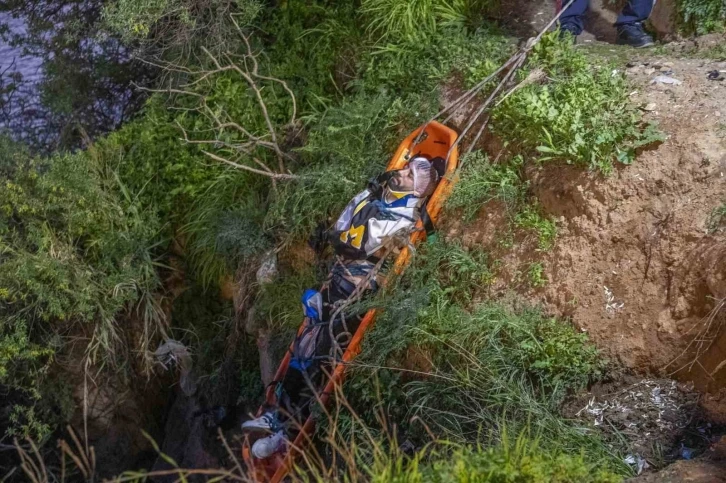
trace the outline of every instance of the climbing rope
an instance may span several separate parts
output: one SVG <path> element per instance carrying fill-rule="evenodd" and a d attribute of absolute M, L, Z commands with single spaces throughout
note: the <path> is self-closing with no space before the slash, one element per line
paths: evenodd
<path fill-rule="evenodd" d="M 427 126 L 432 122 L 447 114 L 442 122 L 446 124 L 457 112 L 470 105 L 481 91 L 493 80 L 501 76 L 500 80 L 487 98 L 474 112 L 469 118 L 465 126 L 448 151 L 446 159 L 447 163 L 452 152 L 459 145 L 483 114 L 489 109 L 500 94 L 506 89 L 505 98 L 517 88 L 518 84 L 511 84 L 519 68 L 523 65 L 532 49 L 537 45 L 545 33 L 557 22 L 564 12 L 573 4 L 575 0 L 569 0 L 563 7 L 562 0 L 557 0 L 557 13 L 543 29 L 535 37 L 531 38 L 514 54 L 508 59 L 494 72 L 465 92 L 433 116 L 425 123 L 424 127 L 414 141 L 413 147 L 422 141 Z M 473 150 L 488 124 L 489 117 L 487 117 L 466 149 L 467 154 Z"/>

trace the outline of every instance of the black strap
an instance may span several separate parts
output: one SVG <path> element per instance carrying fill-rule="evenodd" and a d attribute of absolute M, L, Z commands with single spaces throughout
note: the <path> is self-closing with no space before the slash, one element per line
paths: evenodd
<path fill-rule="evenodd" d="M 428 199 L 421 209 L 421 219 L 424 228 L 426 232 L 427 236 L 432 235 L 436 230 L 436 229 L 430 216 L 427 207 Z"/>
<path fill-rule="evenodd" d="M 445 159 L 441 157 L 436 157 L 430 160 L 432 165 L 438 174 L 440 179 L 444 177 L 446 173 L 447 164 Z"/>

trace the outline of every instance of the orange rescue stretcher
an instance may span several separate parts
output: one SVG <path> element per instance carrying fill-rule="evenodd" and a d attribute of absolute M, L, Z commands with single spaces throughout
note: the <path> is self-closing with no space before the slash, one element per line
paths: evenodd
<path fill-rule="evenodd" d="M 445 169 L 445 174 L 440 180 L 434 192 L 426 203 L 425 208 L 431 223 L 436 222 L 443 206 L 452 189 L 458 164 L 458 149 L 454 144 L 458 136 L 455 131 L 436 121 L 431 122 L 418 128 L 405 139 L 401 143 L 387 166 L 386 171 L 402 169 L 410 159 L 416 156 L 424 156 L 430 159 L 437 157 L 448 158 Z M 293 442 L 287 445 L 287 449 L 263 460 L 257 460 L 251 456 L 249 436 L 243 442 L 242 454 L 251 479 L 258 482 L 279 483 L 293 469 L 295 457 L 302 451 L 309 442 L 314 431 L 315 422 L 312 415 L 305 421 Z M 366 332 L 372 328 L 378 310 L 372 309 L 366 313 L 343 355 L 342 362 L 335 365 L 332 374 L 319 397 L 321 404 L 327 404 L 337 385 L 344 382 L 346 365 L 359 354 L 362 340 Z M 275 386 L 277 382 L 282 381 L 287 371 L 293 349 L 292 344 L 279 366 L 273 381 L 268 387 L 266 393 L 266 405 L 274 405 L 276 401 Z M 393 268 L 393 274 L 400 274 L 410 261 L 411 255 L 409 247 L 404 247 L 397 256 Z M 419 220 L 410 238 L 411 244 L 415 246 L 427 237 L 423 220 Z M 264 405 L 257 412 L 257 418 L 264 412 Z M 303 322 L 300 331 L 305 327 Z"/>

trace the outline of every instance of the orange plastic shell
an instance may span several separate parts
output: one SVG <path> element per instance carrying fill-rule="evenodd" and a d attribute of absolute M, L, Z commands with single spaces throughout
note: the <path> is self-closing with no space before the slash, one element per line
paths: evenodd
<path fill-rule="evenodd" d="M 421 126 L 402 141 L 387 166 L 386 171 L 402 169 L 409 160 L 418 155 L 424 155 L 429 158 L 439 157 L 446 158 L 458 135 L 455 131 L 433 120 L 427 125 Z M 249 439 L 245 438 L 242 453 L 250 475 L 254 481 L 276 483 L 280 482 L 293 467 L 295 457 L 310 441 L 315 425 L 314 419 L 311 415 L 303 425 L 296 438 L 286 453 L 276 454 L 264 460 L 255 460 L 250 453 Z M 360 345 L 365 334 L 373 325 L 377 312 L 374 308 L 366 313 L 343 356 L 343 362 L 336 365 L 331 377 L 320 395 L 321 402 L 326 405 L 336 386 L 343 384 L 346 365 L 360 353 Z M 427 210 L 432 223 L 436 222 L 443 206 L 456 180 L 456 170 L 458 166 L 458 150 L 455 146 L 449 156 L 446 168 L 446 174 L 439 182 L 427 205 Z M 392 270 L 394 274 L 400 274 L 410 261 L 410 250 L 405 246 L 397 256 Z M 292 345 L 284 357 L 274 377 L 274 381 L 281 381 L 285 376 L 291 357 Z M 414 246 L 427 237 L 420 219 L 410 239 Z M 266 404 L 274 404 L 276 399 L 274 383 L 266 390 Z M 425 133 L 415 146 L 414 143 L 420 132 L 425 128 Z M 262 406 L 257 413 L 259 417 L 263 411 Z M 304 328 L 302 324 L 298 332 Z"/>

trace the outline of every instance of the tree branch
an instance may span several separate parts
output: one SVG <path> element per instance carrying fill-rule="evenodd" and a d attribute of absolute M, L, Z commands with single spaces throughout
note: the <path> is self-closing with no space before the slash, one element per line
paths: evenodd
<path fill-rule="evenodd" d="M 296 175 L 283 173 L 275 173 L 273 172 L 260 170 L 233 162 L 227 159 L 214 154 L 203 150 L 202 152 L 208 156 L 213 159 L 227 164 L 233 167 L 269 177 L 273 179 L 299 179 L 300 177 Z M 256 163 L 260 160 L 255 159 Z"/>

